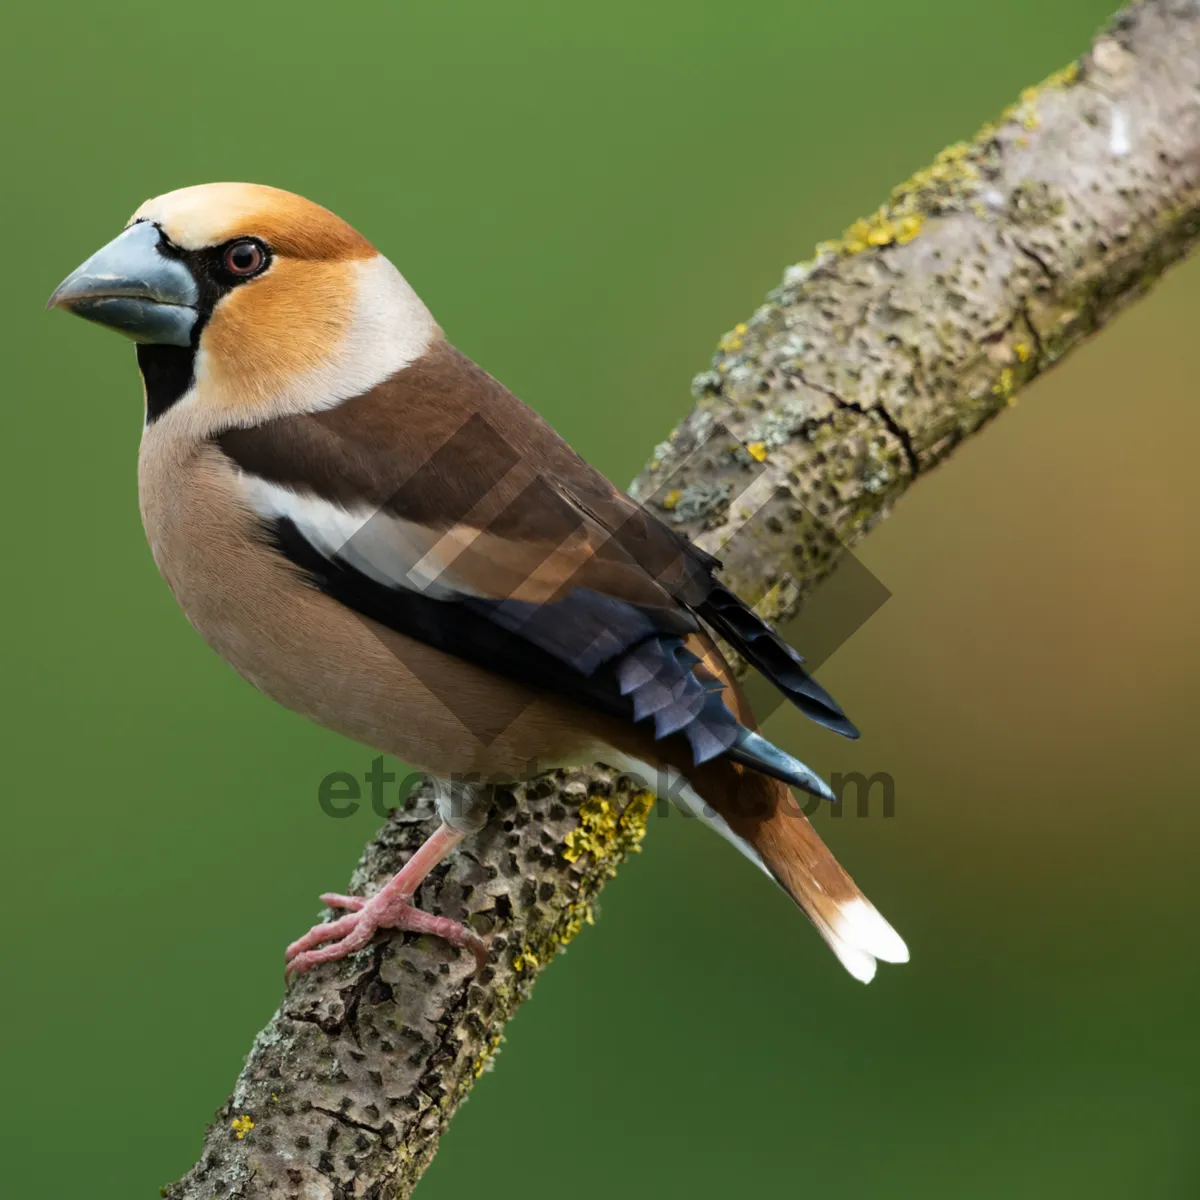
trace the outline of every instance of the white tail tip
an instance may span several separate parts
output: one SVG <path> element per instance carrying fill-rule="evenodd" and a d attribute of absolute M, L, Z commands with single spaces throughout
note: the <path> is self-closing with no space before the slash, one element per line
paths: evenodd
<path fill-rule="evenodd" d="M 826 939 L 831 948 L 846 970 L 856 979 L 865 984 L 871 982 L 875 975 L 877 967 L 876 959 L 871 955 L 855 948 L 831 932 Z"/>
<path fill-rule="evenodd" d="M 909 951 L 903 940 L 890 925 L 869 902 L 861 898 L 856 898 L 841 905 L 833 921 L 833 930 L 837 938 L 856 950 L 873 957 L 891 963 L 909 962 Z"/>
<path fill-rule="evenodd" d="M 896 963 L 909 962 L 909 952 L 905 943 L 890 925 L 869 902 L 861 898 L 856 898 L 839 906 L 830 926 L 818 925 L 838 959 L 853 977 L 864 983 L 869 983 L 875 976 L 878 960 Z"/>

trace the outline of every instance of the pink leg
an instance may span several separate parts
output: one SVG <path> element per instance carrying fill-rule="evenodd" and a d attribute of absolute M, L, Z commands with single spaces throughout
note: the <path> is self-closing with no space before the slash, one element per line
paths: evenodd
<path fill-rule="evenodd" d="M 411 902 L 416 890 L 432 869 L 458 845 L 465 835 L 444 824 L 428 838 L 403 867 L 378 893 L 367 899 L 330 893 L 320 897 L 328 906 L 353 910 L 345 916 L 331 922 L 317 925 L 287 948 L 285 976 L 301 975 L 319 963 L 340 959 L 366 946 L 378 929 L 387 928 L 436 934 L 457 947 L 471 949 L 480 968 L 486 963 L 486 945 L 475 933 L 460 923 L 415 909 Z"/>

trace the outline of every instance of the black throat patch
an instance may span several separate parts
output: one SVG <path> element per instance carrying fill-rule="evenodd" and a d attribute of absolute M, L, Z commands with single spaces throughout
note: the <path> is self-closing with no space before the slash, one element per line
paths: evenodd
<path fill-rule="evenodd" d="M 136 348 L 138 365 L 145 385 L 146 424 L 150 425 L 182 398 L 193 382 L 196 351 L 194 347 L 150 344 L 139 344 Z"/>

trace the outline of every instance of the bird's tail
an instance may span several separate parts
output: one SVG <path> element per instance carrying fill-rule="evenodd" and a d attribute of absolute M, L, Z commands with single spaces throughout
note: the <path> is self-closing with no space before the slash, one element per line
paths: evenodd
<path fill-rule="evenodd" d="M 899 963 L 908 961 L 908 950 L 903 940 L 854 883 L 808 821 L 786 784 L 725 758 L 688 770 L 686 788 L 677 787 L 674 799 L 686 791 L 690 807 L 766 871 L 796 901 L 851 975 L 865 983 L 874 977 L 877 960 Z"/>
<path fill-rule="evenodd" d="M 865 983 L 874 977 L 877 960 L 896 963 L 909 961 L 906 944 L 845 871 L 796 804 L 786 786 L 760 776 L 766 789 L 777 793 L 773 813 L 746 830 L 749 842 L 766 869 L 799 905 L 851 975 Z"/>
<path fill-rule="evenodd" d="M 700 634 L 689 637 L 686 647 L 724 689 L 721 695 L 744 735 L 723 755 L 697 763 L 685 740 L 668 738 L 653 741 L 653 751 L 634 726 L 614 727 L 612 765 L 623 765 L 639 776 L 650 770 L 658 775 L 658 793 L 713 827 L 774 879 L 796 901 L 848 971 L 864 983 L 874 978 L 877 960 L 905 963 L 909 956 L 904 942 L 855 884 L 817 834 L 792 795 L 786 780 L 817 794 L 832 796 L 827 787 L 806 767 L 758 735 L 745 696 L 710 637 Z"/>

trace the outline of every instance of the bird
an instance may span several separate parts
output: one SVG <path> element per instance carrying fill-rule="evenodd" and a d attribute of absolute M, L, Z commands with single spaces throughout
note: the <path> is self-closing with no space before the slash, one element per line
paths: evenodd
<path fill-rule="evenodd" d="M 428 913 L 415 903 L 422 880 L 486 822 L 495 785 L 524 772 L 598 763 L 639 778 L 732 843 L 795 901 L 852 976 L 868 983 L 879 961 L 906 962 L 908 947 L 825 846 L 792 795 L 792 787 L 831 801 L 834 793 L 814 771 L 762 735 L 718 642 L 719 637 L 819 726 L 851 738 L 859 732 L 786 642 L 719 578 L 720 563 L 593 468 L 537 413 L 453 345 L 404 276 L 366 237 L 326 208 L 282 189 L 248 183 L 210 183 L 177 189 L 144 202 L 119 234 L 65 278 L 47 303 L 132 339 L 144 392 L 144 424 L 138 459 L 139 506 L 153 560 L 191 625 L 240 675 L 283 706 L 414 766 L 437 782 L 437 826 L 393 878 L 369 896 L 323 895 L 336 913 L 286 948 L 289 978 L 362 950 L 381 929 L 433 933 L 485 964 L 488 944 L 462 921 Z"/>

